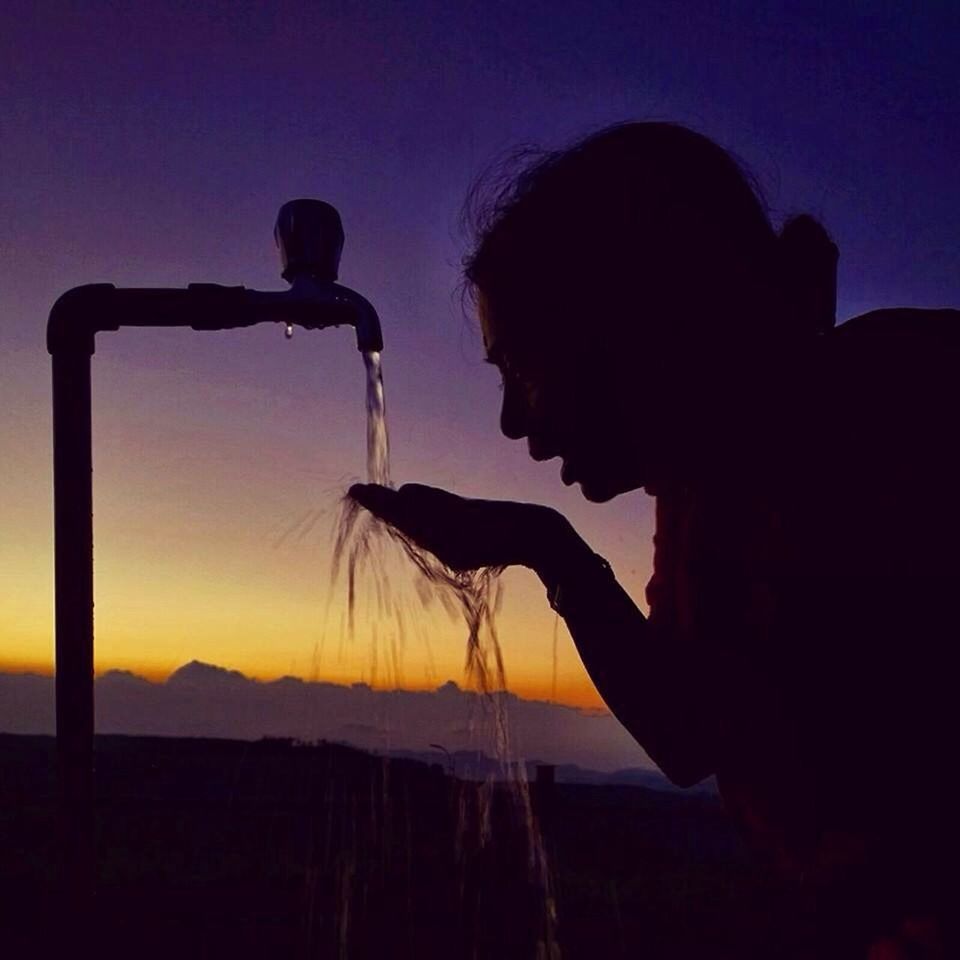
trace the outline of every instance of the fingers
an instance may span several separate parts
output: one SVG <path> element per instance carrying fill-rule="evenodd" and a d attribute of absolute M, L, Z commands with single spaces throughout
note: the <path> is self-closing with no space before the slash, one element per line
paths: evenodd
<path fill-rule="evenodd" d="M 398 490 L 375 484 L 354 484 L 347 493 L 362 506 L 381 519 L 416 537 L 422 535 L 421 530 L 437 520 L 446 506 L 460 498 L 439 489 L 419 484 L 405 484 Z"/>
<path fill-rule="evenodd" d="M 382 521 L 451 567 L 458 570 L 477 569 L 484 566 L 502 566 L 520 562 L 531 552 L 530 544 L 538 542 L 547 526 L 544 517 L 548 508 L 516 503 L 467 499 L 438 488 L 420 484 L 405 484 L 398 490 L 374 484 L 355 484 L 347 494 Z"/>
<path fill-rule="evenodd" d="M 406 483 L 396 490 L 376 484 L 366 484 L 358 483 L 350 487 L 347 494 L 372 512 L 379 513 L 380 509 L 398 509 L 401 503 L 405 509 L 416 510 L 442 509 L 443 507 L 463 502 L 463 498 L 436 487 L 414 483 Z"/>
<path fill-rule="evenodd" d="M 351 485 L 348 491 L 348 496 L 375 515 L 389 522 L 395 513 L 397 508 L 398 492 L 387 487 L 376 484 L 358 484 Z"/>
<path fill-rule="evenodd" d="M 447 555 L 450 538 L 462 535 L 463 516 L 459 511 L 468 501 L 440 489 L 418 484 L 406 484 L 397 490 L 374 484 L 355 484 L 347 494 L 380 519 L 435 555 Z"/>
<path fill-rule="evenodd" d="M 442 489 L 426 485 L 414 483 L 408 483 L 401 486 L 398 492 L 399 497 L 404 509 L 415 515 L 439 518 L 452 511 L 456 511 L 470 501 Z"/>

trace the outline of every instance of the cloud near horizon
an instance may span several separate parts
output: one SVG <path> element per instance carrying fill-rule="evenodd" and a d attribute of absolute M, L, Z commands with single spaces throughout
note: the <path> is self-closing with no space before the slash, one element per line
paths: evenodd
<path fill-rule="evenodd" d="M 377 690 L 364 683 L 345 685 L 288 677 L 260 682 L 236 671 L 194 660 L 173 672 L 164 682 L 153 682 L 128 671 L 112 670 L 95 679 L 97 733 L 189 737 L 218 737 L 254 740 L 267 736 L 344 742 L 373 751 L 424 751 L 439 743 L 452 753 L 467 750 L 496 755 L 491 702 L 482 695 L 462 689 L 452 680 L 431 691 Z M 504 694 L 513 757 L 557 764 L 572 764 L 602 772 L 633 768 L 657 769 L 648 756 L 611 714 Z M 54 678 L 35 674 L 0 673 L 0 732 L 49 735 L 55 731 Z"/>

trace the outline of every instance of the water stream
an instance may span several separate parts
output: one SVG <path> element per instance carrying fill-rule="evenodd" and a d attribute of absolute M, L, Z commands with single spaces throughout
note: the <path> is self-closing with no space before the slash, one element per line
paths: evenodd
<path fill-rule="evenodd" d="M 366 408 L 367 414 L 367 479 L 369 483 L 375 483 L 387 486 L 392 486 L 390 479 L 390 452 L 386 416 L 381 354 L 377 351 L 363 352 L 367 376 Z"/>
<path fill-rule="evenodd" d="M 429 650 L 429 640 L 422 626 L 426 614 L 438 605 L 464 627 L 465 654 L 464 669 L 467 686 L 478 692 L 475 715 L 468 722 L 482 748 L 490 744 L 501 775 L 482 782 L 458 781 L 460 818 L 458 847 L 464 854 L 494 842 L 491 809 L 497 791 L 507 792 L 516 817 L 526 832 L 530 883 L 541 912 L 536 960 L 554 960 L 560 956 L 556 938 L 556 912 L 551 875 L 524 764 L 513 755 L 510 738 L 506 671 L 496 624 L 502 600 L 501 568 L 486 568 L 465 572 L 455 571 L 362 508 L 349 495 L 343 499 L 335 532 L 331 580 L 332 594 L 346 587 L 346 641 L 370 643 L 372 685 L 387 679 L 389 685 L 401 687 L 403 654 L 409 634 L 419 635 Z M 389 443 L 380 353 L 364 353 L 367 376 L 367 481 L 392 487 Z M 370 636 L 358 637 L 361 611 Z M 349 903 L 343 902 L 340 913 L 344 926 L 349 916 Z"/>

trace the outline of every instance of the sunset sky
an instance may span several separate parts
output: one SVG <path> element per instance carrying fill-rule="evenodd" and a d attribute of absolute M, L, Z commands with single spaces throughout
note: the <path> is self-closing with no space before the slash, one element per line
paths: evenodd
<path fill-rule="evenodd" d="M 282 289 L 271 228 L 281 203 L 300 196 L 324 198 L 340 209 L 346 233 L 340 280 L 370 298 L 382 317 L 386 392 L 395 478 L 444 486 L 466 495 L 541 501 L 563 510 L 641 604 L 651 561 L 652 501 L 639 492 L 596 507 L 560 485 L 557 462 L 537 464 L 498 431 L 498 382 L 457 296 L 461 204 L 478 170 L 519 143 L 556 147 L 607 123 L 636 117 L 685 121 L 730 148 L 758 175 L 775 219 L 804 210 L 820 217 L 840 246 L 840 318 L 881 306 L 960 306 L 958 159 L 960 155 L 960 8 L 955 4 L 734 4 L 655 2 L 281 2 L 77 3 L 7 0 L 0 11 L 0 634 L 0 670 L 52 670 L 53 624 L 50 376 L 43 332 L 56 296 L 81 283 L 180 287 L 199 281 Z M 93 367 L 97 669 L 125 668 L 157 679 L 195 658 L 268 679 L 285 674 L 420 688 L 462 678 L 463 627 L 437 615 L 424 620 L 426 640 L 409 635 L 398 675 L 373 662 L 369 635 L 347 644 L 338 631 L 344 597 L 329 587 L 330 530 L 339 494 L 364 472 L 364 369 L 350 331 L 297 332 L 288 343 L 278 327 L 230 333 L 141 330 L 99 335 Z M 534 576 L 509 572 L 501 628 L 511 689 L 528 696 L 552 696 L 554 617 Z M 563 627 L 558 635 L 557 698 L 577 705 L 600 705 Z M 627 411 L 638 431 L 656 410 Z"/>

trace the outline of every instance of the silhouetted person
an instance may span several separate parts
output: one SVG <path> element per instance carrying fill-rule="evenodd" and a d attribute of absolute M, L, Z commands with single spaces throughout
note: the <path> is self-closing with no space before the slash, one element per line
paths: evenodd
<path fill-rule="evenodd" d="M 501 188 L 479 219 L 477 248 L 464 263 L 489 357 L 503 375 L 502 433 L 526 439 L 534 460 L 562 457 L 562 478 L 598 503 L 641 487 L 656 499 L 655 557 L 646 618 L 563 516 L 539 505 L 463 499 L 433 488 L 356 486 L 359 501 L 456 569 L 521 563 L 539 573 L 604 701 L 673 781 L 684 787 L 715 773 L 725 801 L 757 848 L 776 863 L 811 905 L 817 937 L 807 947 L 812 957 L 898 956 L 908 941 L 936 957 L 954 909 L 948 880 L 958 857 L 952 795 L 956 693 L 950 655 L 959 633 L 960 474 L 955 457 L 960 314 L 952 311 L 883 310 L 834 326 L 836 248 L 817 221 L 801 215 L 775 233 L 753 186 L 733 158 L 708 139 L 674 124 L 632 123 L 601 131 L 566 152 L 545 156 Z"/>

